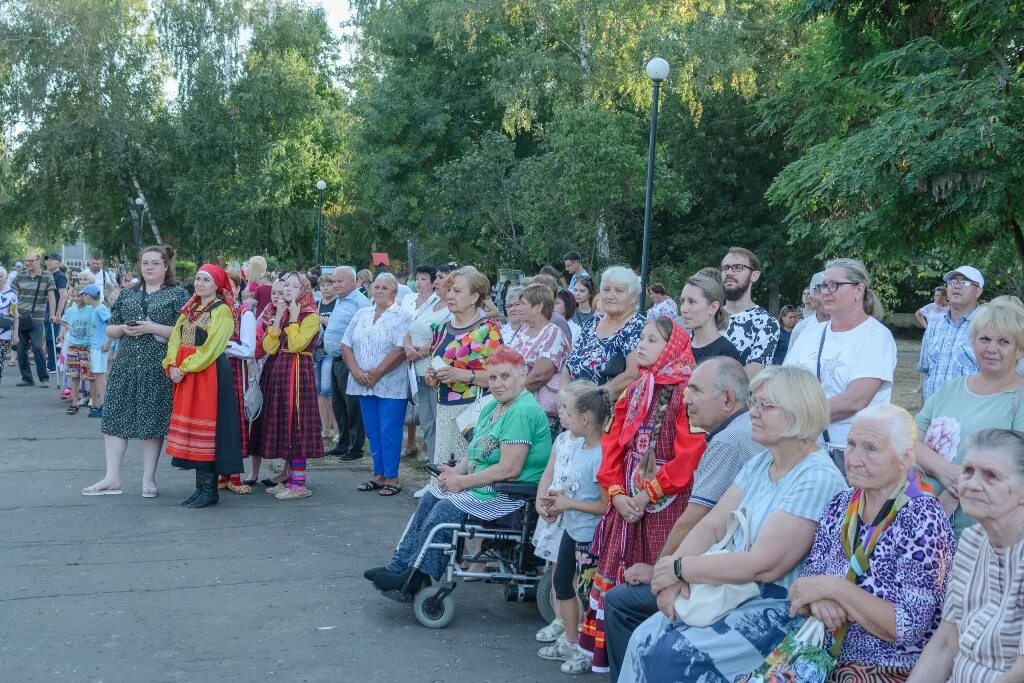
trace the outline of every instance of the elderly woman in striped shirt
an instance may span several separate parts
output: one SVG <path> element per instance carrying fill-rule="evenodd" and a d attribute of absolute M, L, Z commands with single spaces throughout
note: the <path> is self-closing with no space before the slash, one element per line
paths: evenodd
<path fill-rule="evenodd" d="M 1024 680 L 1024 604 L 1021 597 L 1024 593 L 1024 433 L 1002 429 L 985 429 L 974 434 L 969 441 L 958 486 L 959 501 L 964 511 L 979 523 L 964 530 L 958 545 L 952 576 L 943 609 L 941 624 L 922 654 L 907 683 L 929 683 L 949 680 L 953 683 L 1007 683 Z"/>

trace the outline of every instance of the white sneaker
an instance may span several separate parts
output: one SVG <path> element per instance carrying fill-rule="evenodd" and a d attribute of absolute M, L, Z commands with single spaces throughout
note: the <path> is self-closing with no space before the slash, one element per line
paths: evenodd
<path fill-rule="evenodd" d="M 563 621 L 559 618 L 557 618 L 536 633 L 536 640 L 540 642 L 554 642 L 558 640 L 561 635 L 565 632 L 565 627 Z"/>
<path fill-rule="evenodd" d="M 542 647 L 538 651 L 538 656 L 544 659 L 567 662 L 572 659 L 578 654 L 580 654 L 576 643 L 571 643 L 561 635 L 553 644 Z"/>
<path fill-rule="evenodd" d="M 590 657 L 584 653 L 577 650 L 575 655 L 570 659 L 564 661 L 560 668 L 561 672 L 570 675 L 577 675 L 591 672 L 592 661 Z"/>
<path fill-rule="evenodd" d="M 414 493 L 413 496 L 415 498 L 421 498 L 429 488 L 429 484 L 428 486 L 425 486 Z"/>

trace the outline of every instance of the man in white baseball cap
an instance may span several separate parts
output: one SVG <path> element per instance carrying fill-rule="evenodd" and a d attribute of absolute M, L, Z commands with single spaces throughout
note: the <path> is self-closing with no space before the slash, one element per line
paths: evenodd
<path fill-rule="evenodd" d="M 948 380 L 978 373 L 978 368 L 968 336 L 970 322 L 978 307 L 979 300 L 983 292 L 984 278 L 977 268 L 967 265 L 948 272 L 944 276 L 949 304 L 949 311 L 927 328 L 922 343 L 918 371 L 925 374 L 923 396 L 925 401 Z"/>

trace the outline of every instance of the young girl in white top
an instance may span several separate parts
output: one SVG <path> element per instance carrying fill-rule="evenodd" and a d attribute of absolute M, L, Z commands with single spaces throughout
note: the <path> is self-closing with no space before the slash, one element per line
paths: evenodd
<path fill-rule="evenodd" d="M 578 649 L 580 602 L 588 597 L 596 568 L 596 558 L 589 552 L 594 531 L 607 505 L 606 495 L 597 482 L 596 475 L 601 463 L 601 440 L 611 407 L 607 394 L 593 383 L 578 380 L 559 391 L 559 418 L 566 431 L 557 437 L 552 456 L 539 485 L 536 505 L 543 522 L 556 525 L 561 529 L 553 580 L 559 618 L 536 635 L 539 640 L 556 641 L 538 650 L 538 655 L 543 658 L 562 662 L 561 672 L 571 674 L 582 673 L 590 669 L 590 659 Z"/>

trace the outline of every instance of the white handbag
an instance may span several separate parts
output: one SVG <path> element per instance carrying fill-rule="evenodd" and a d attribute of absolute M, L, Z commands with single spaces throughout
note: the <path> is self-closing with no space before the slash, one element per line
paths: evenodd
<path fill-rule="evenodd" d="M 243 383 L 243 398 L 245 417 L 250 422 L 255 421 L 261 413 L 263 400 L 262 391 L 259 382 L 261 371 L 261 365 L 244 359 L 242 363 Z"/>
<path fill-rule="evenodd" d="M 482 396 L 478 393 L 477 399 L 461 413 L 456 417 L 455 421 L 460 433 L 467 441 L 471 440 L 471 433 L 478 421 L 484 407 L 495 401 L 494 397 L 489 394 Z"/>
<path fill-rule="evenodd" d="M 674 609 L 677 620 L 694 627 L 705 627 L 714 623 L 748 600 L 760 595 L 760 589 L 755 581 L 742 584 L 710 585 L 706 584 L 690 584 L 690 598 L 678 596 L 674 603 Z M 744 507 L 731 512 L 724 538 L 707 550 L 703 555 L 713 555 L 734 552 L 727 549 L 738 531 L 742 534 L 742 544 L 736 552 L 748 552 L 750 547 L 749 524 Z"/>

